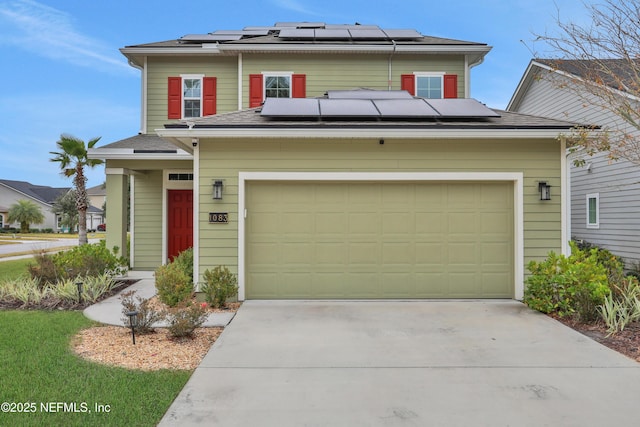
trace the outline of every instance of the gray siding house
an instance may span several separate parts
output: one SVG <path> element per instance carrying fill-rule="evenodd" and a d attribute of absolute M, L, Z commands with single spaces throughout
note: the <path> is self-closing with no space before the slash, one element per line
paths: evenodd
<path fill-rule="evenodd" d="M 601 246 L 624 258 L 628 267 L 640 261 L 640 165 L 624 160 L 611 161 L 607 153 L 599 153 L 591 156 L 579 151 L 569 156 L 570 170 L 570 227 L 573 238 Z M 602 101 L 589 94 L 576 92 L 576 80 L 585 77 L 573 61 L 534 59 L 530 63 L 507 107 L 509 111 L 571 121 L 580 123 L 597 125 L 614 136 L 622 131 L 640 136 L 640 132 L 632 128 L 617 115 L 601 106 Z M 638 102 L 631 95 L 612 89 L 614 96 L 628 97 L 631 102 Z M 583 166 L 572 165 L 576 156 L 581 156 L 585 161 Z"/>
<path fill-rule="evenodd" d="M 24 181 L 8 180 L 1 179 L 0 182 L 0 228 L 4 228 L 12 226 L 16 227 L 20 226 L 15 223 L 11 224 L 7 221 L 9 208 L 19 200 L 29 200 L 36 203 L 40 208 L 46 220 L 41 224 L 32 224 L 32 227 L 47 229 L 58 230 L 58 224 L 56 214 L 52 212 L 52 206 L 56 198 L 62 194 L 68 192 L 71 188 L 54 188 L 46 186 L 36 185 Z"/>

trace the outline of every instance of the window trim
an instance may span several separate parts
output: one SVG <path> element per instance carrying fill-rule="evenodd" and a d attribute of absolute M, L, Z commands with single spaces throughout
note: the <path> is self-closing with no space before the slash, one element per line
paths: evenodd
<path fill-rule="evenodd" d="M 423 77 L 440 77 L 440 98 L 431 98 L 434 99 L 444 99 L 445 92 L 444 85 L 444 77 L 446 74 L 446 72 L 413 72 L 414 78 L 415 96 L 419 96 L 418 93 L 418 78 Z"/>
<path fill-rule="evenodd" d="M 193 118 L 203 117 L 203 111 L 204 101 L 203 97 L 204 89 L 204 74 L 180 74 L 181 82 L 181 115 L 182 119 L 186 119 Z M 185 104 L 187 100 L 195 100 L 195 97 L 187 97 L 184 95 L 185 87 L 185 80 L 200 80 L 200 93 L 199 102 L 200 100 L 199 116 L 195 116 L 185 117 Z"/>
<path fill-rule="evenodd" d="M 599 197 L 599 193 L 590 193 L 586 195 L 586 228 L 593 229 L 600 229 L 600 210 Z M 590 208 L 590 200 L 595 200 L 595 222 L 590 222 L 591 213 Z"/>
<path fill-rule="evenodd" d="M 294 72 L 290 71 L 286 71 L 278 72 L 268 71 L 270 72 L 261 72 L 263 77 L 262 88 L 262 95 L 263 103 L 266 98 L 266 93 L 267 89 L 266 80 L 267 77 L 287 77 L 289 80 L 289 98 L 293 98 L 293 76 Z"/>

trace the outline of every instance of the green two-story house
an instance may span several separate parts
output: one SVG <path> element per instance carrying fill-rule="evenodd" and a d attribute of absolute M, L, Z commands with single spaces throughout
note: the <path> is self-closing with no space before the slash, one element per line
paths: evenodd
<path fill-rule="evenodd" d="M 543 258 L 549 250 L 564 251 L 567 238 L 565 146 L 561 134 L 570 130 L 571 123 L 493 110 L 470 98 L 470 74 L 491 49 L 487 44 L 425 36 L 414 30 L 391 30 L 372 25 L 333 25 L 305 22 L 184 36 L 180 39 L 125 47 L 121 51 L 142 76 L 141 134 L 92 150 L 91 156 L 106 159 L 108 217 L 107 246 L 126 247 L 127 196 L 130 192 L 131 261 L 133 269 L 152 270 L 188 247 L 193 247 L 195 277 L 218 265 L 226 265 L 238 274 L 241 300 L 283 298 L 522 298 L 526 261 Z"/>

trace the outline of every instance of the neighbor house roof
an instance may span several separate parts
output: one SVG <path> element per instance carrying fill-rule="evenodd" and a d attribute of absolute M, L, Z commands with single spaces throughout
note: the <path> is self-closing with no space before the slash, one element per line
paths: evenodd
<path fill-rule="evenodd" d="M 28 197 L 49 205 L 53 204 L 55 199 L 71 190 L 69 187 L 59 188 L 48 187 L 48 186 L 35 185 L 25 181 L 5 180 L 0 178 L 0 184 L 24 195 Z"/>
<path fill-rule="evenodd" d="M 609 59 L 585 60 L 543 59 L 534 57 L 530 62 L 507 106 L 507 110 L 513 110 L 517 109 L 528 88 L 535 79 L 540 78 L 540 72 L 545 71 L 551 73 L 556 73 L 570 77 L 601 83 L 612 89 L 636 98 L 640 93 L 638 75 L 640 71 L 640 59 Z"/>

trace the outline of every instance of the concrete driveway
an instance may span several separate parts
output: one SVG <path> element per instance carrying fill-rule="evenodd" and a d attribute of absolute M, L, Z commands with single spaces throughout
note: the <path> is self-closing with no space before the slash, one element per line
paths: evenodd
<path fill-rule="evenodd" d="M 640 422 L 640 364 L 609 349 L 516 301 L 425 301 L 407 302 L 391 301 L 367 302 L 247 301 L 198 367 L 161 422 L 162 426 L 504 426 L 637 426 Z"/>

